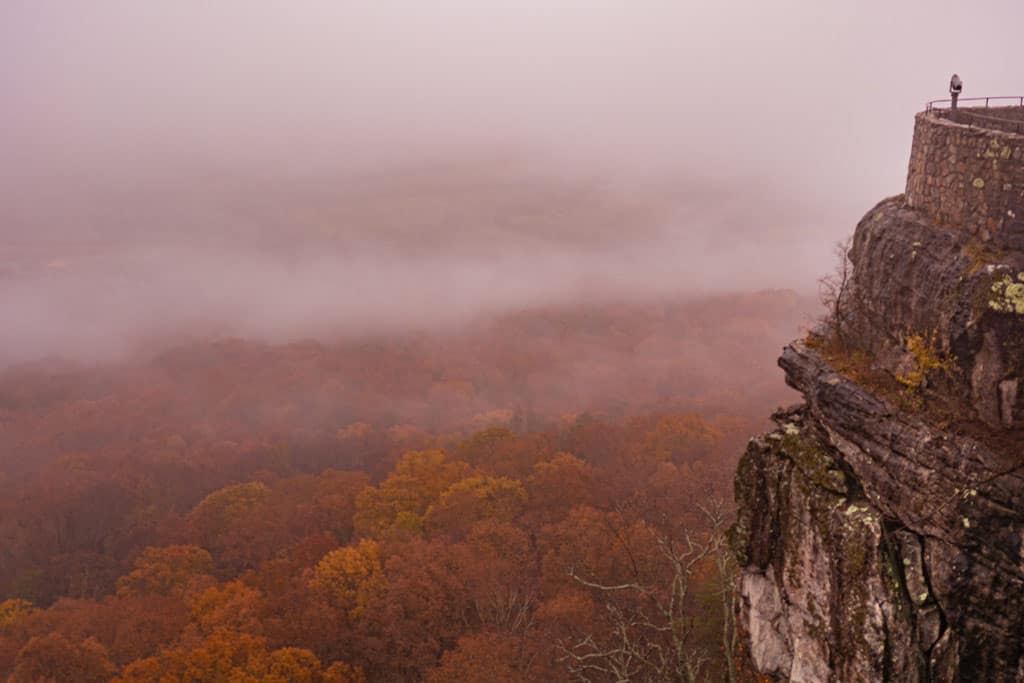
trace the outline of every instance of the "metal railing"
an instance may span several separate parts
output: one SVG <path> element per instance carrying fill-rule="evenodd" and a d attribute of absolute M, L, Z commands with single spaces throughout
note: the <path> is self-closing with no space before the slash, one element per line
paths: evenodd
<path fill-rule="evenodd" d="M 1024 96 L 997 96 L 993 97 L 958 98 L 958 103 L 973 102 L 984 102 L 984 107 L 989 108 L 991 102 L 1016 102 L 1018 106 L 1024 108 Z M 952 105 L 953 99 L 942 99 L 928 102 L 926 106 L 926 111 L 931 112 L 934 110 L 949 110 Z M 1003 104 L 999 106 L 1014 106 L 1011 104 Z"/>
<path fill-rule="evenodd" d="M 952 108 L 952 99 L 930 101 L 927 105 L 926 112 L 931 115 L 947 119 L 953 119 L 956 123 L 968 126 L 1024 135 L 1024 115 L 1020 118 L 1006 118 L 982 112 L 991 108 L 998 110 L 1021 109 L 1024 113 L 1024 96 L 1000 96 L 992 97 L 960 98 L 956 110 Z M 962 103 L 977 103 L 964 107 L 958 106 Z"/>

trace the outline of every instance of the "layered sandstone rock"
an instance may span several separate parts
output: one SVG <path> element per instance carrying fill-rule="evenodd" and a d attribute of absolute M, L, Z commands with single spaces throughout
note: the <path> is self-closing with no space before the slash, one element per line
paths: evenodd
<path fill-rule="evenodd" d="M 755 668 L 782 681 L 1024 681 L 1024 396 L 1024 253 L 994 235 L 1013 233 L 1009 221 L 942 224 L 931 209 L 944 204 L 940 194 L 931 195 L 923 206 L 912 163 L 908 192 L 918 192 L 916 205 L 903 195 L 880 202 L 858 225 L 850 255 L 854 270 L 848 293 L 843 358 L 797 342 L 786 348 L 780 360 L 787 382 L 805 396 L 804 404 L 775 413 L 778 429 L 751 442 L 736 474 L 737 519 L 732 539 L 741 567 L 741 622 Z M 890 379 L 909 373 L 922 360 L 908 340 L 927 339 L 931 352 L 948 361 L 941 380 L 896 390 L 851 380 L 849 358 Z M 978 168 L 993 168 L 984 145 L 971 152 Z M 1000 162 L 1015 159 L 1016 148 L 996 154 Z M 1008 190 L 991 201 L 1015 201 Z M 973 136 L 962 126 L 947 135 Z"/>
<path fill-rule="evenodd" d="M 959 371 L 952 376 L 951 397 L 989 426 L 1019 427 L 1024 416 L 1024 391 L 1018 391 L 1018 378 L 1024 375 L 1024 309 L 1017 311 L 1012 288 L 1021 282 L 1024 269 L 1024 251 L 994 250 L 965 233 L 937 226 L 898 196 L 882 202 L 865 215 L 856 230 L 850 255 L 854 270 L 849 306 L 855 309 L 850 318 L 852 345 L 870 353 L 875 363 L 895 373 L 914 360 L 908 357 L 906 339 L 915 334 L 933 338 L 937 351 L 954 359 Z"/>
<path fill-rule="evenodd" d="M 750 635 L 753 662 L 763 672 L 791 681 L 1011 681 L 1019 679 L 1024 611 L 1024 562 L 1021 554 L 1024 531 L 1024 472 L 1020 453 L 1001 453 L 901 412 L 835 372 L 812 350 L 798 343 L 787 348 L 781 360 L 788 382 L 806 395 L 806 404 L 775 414 L 780 429 L 751 442 L 737 472 L 736 488 L 739 516 L 732 535 L 742 565 L 742 621 Z"/>

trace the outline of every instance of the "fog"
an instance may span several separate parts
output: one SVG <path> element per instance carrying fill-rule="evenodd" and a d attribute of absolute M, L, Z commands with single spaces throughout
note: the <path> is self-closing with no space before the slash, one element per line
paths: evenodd
<path fill-rule="evenodd" d="M 903 190 L 914 112 L 943 96 L 953 70 L 965 78 L 965 96 L 1024 94 L 1018 35 L 1024 9 L 1018 2 L 760 2 L 452 0 L 146 2 L 7 0 L 0 4 L 0 151 L 0 364 L 51 354 L 108 358 L 151 338 L 197 334 L 248 336 L 279 340 L 455 323 L 492 312 L 585 300 L 786 287 L 807 291 L 831 264 L 831 248 L 875 201 Z"/>

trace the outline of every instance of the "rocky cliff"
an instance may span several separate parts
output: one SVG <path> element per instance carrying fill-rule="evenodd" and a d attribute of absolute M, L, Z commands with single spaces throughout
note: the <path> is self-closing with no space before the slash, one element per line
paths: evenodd
<path fill-rule="evenodd" d="M 858 225 L 849 255 L 854 271 L 844 296 L 841 343 L 829 338 L 837 329 L 789 345 L 779 359 L 788 383 L 803 394 L 805 403 L 776 412 L 777 430 L 751 441 L 736 475 L 737 520 L 731 536 L 740 563 L 741 623 L 755 668 L 781 681 L 1024 681 L 1024 412 L 1017 383 L 1024 370 L 1024 256 L 996 240 L 941 223 L 901 195 L 881 202 Z M 1024 156 L 1023 137 L 1007 156 Z"/>

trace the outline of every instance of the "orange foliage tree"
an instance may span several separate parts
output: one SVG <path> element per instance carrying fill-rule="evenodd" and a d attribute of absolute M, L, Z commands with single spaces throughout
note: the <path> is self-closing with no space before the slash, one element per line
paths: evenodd
<path fill-rule="evenodd" d="M 366 683 L 360 670 L 337 662 L 325 671 L 319 660 L 312 652 L 299 648 L 284 648 L 268 652 L 264 639 L 253 636 L 225 631 L 219 631 L 192 648 L 179 647 L 166 650 L 155 657 L 135 662 L 125 668 L 120 677 L 114 679 L 114 683 L 164 683 L 168 681 L 207 681 L 217 683 Z"/>
<path fill-rule="evenodd" d="M 35 683 L 39 681 L 52 681 L 56 683 L 106 683 L 117 670 L 110 661 L 106 648 L 94 638 L 87 638 L 78 642 L 71 641 L 62 634 L 54 632 L 44 636 L 32 637 L 18 653 L 12 678 L 15 683 Z"/>

